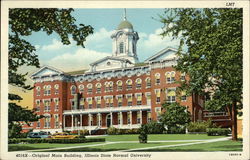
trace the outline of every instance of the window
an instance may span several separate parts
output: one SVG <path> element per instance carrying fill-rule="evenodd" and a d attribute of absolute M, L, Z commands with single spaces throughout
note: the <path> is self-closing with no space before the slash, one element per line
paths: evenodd
<path fill-rule="evenodd" d="M 88 90 L 88 94 L 92 94 L 92 84 L 88 84 L 87 86 Z"/>
<path fill-rule="evenodd" d="M 77 86 L 73 85 L 71 87 L 71 95 L 77 94 L 76 93 L 76 87 Z"/>
<path fill-rule="evenodd" d="M 56 114 L 54 115 L 55 123 L 55 128 L 59 128 L 59 118 L 58 114 Z"/>
<path fill-rule="evenodd" d="M 71 99 L 70 102 L 71 102 L 71 106 L 72 110 L 76 109 L 75 104 L 75 103 L 74 99 Z"/>
<path fill-rule="evenodd" d="M 112 92 L 113 92 L 113 82 L 109 82 L 109 91 Z"/>
<path fill-rule="evenodd" d="M 175 90 L 177 89 L 173 88 L 171 89 L 167 89 L 167 102 L 172 103 L 176 101 L 176 91 Z"/>
<path fill-rule="evenodd" d="M 118 107 L 121 107 L 122 105 L 122 96 L 119 96 L 118 99 Z"/>
<path fill-rule="evenodd" d="M 146 78 L 146 88 L 151 88 L 151 80 L 148 76 L 148 78 Z"/>
<path fill-rule="evenodd" d="M 120 42 L 119 47 L 119 51 L 120 53 L 124 53 L 124 43 L 122 42 Z"/>
<path fill-rule="evenodd" d="M 133 53 L 136 53 L 136 46 L 133 42 L 132 49 L 133 47 Z"/>
<path fill-rule="evenodd" d="M 50 110 L 50 102 L 52 101 L 48 100 L 44 100 L 44 102 L 45 110 L 44 108 L 45 112 L 49 112 Z"/>
<path fill-rule="evenodd" d="M 122 91 L 122 81 L 120 80 L 118 81 L 117 82 L 117 91 Z"/>
<path fill-rule="evenodd" d="M 187 92 L 183 91 L 181 93 L 181 101 L 186 101 L 187 99 L 186 93 Z"/>
<path fill-rule="evenodd" d="M 44 95 L 46 96 L 51 94 L 51 86 L 49 85 L 46 86 L 46 85 L 43 87 L 44 91 Z"/>
<path fill-rule="evenodd" d="M 37 128 L 40 128 L 40 121 L 37 121 Z"/>
<path fill-rule="evenodd" d="M 57 98 L 54 99 L 55 107 L 55 111 L 58 111 L 59 109 L 59 99 Z"/>
<path fill-rule="evenodd" d="M 36 100 L 36 107 L 35 111 L 38 112 L 40 112 L 40 100 Z"/>
<path fill-rule="evenodd" d="M 128 79 L 130 80 L 127 80 L 126 85 L 127 83 L 127 90 L 132 90 L 132 80 Z"/>
<path fill-rule="evenodd" d="M 132 106 L 132 94 L 127 94 L 127 100 L 128 106 Z"/>
<path fill-rule="evenodd" d="M 38 85 L 36 88 L 36 95 L 39 96 L 40 96 L 40 91 L 41 89 Z"/>
<path fill-rule="evenodd" d="M 87 98 L 88 104 L 88 108 L 91 109 L 92 107 L 93 101 L 92 103 L 92 98 Z"/>
<path fill-rule="evenodd" d="M 167 72 L 165 73 L 166 77 L 166 83 L 171 83 L 171 73 L 169 72 Z"/>
<path fill-rule="evenodd" d="M 136 78 L 136 89 L 141 89 L 141 86 L 142 80 L 138 78 L 137 80 Z"/>
<path fill-rule="evenodd" d="M 151 112 L 147 112 L 147 122 L 151 122 L 152 118 L 151 117 Z"/>
<path fill-rule="evenodd" d="M 175 72 L 171 72 L 171 83 L 174 83 L 175 81 Z"/>
<path fill-rule="evenodd" d="M 96 86 L 96 93 L 101 93 L 101 83 L 97 83 Z"/>
<path fill-rule="evenodd" d="M 80 101 L 79 109 L 84 109 L 84 98 L 81 98 Z"/>
<path fill-rule="evenodd" d="M 45 123 L 44 128 L 50 128 L 50 122 L 51 118 L 49 116 L 45 116 L 45 122 L 44 120 Z"/>
<path fill-rule="evenodd" d="M 100 97 L 96 97 L 96 103 L 97 101 L 96 105 L 97 103 L 97 108 L 101 108 L 101 97 L 99 96 Z"/>
<path fill-rule="evenodd" d="M 160 73 L 156 73 L 155 76 L 155 83 L 156 85 L 160 85 Z"/>
<path fill-rule="evenodd" d="M 105 92 L 109 92 L 109 82 L 105 82 Z"/>
<path fill-rule="evenodd" d="M 160 89 L 156 89 L 155 91 L 156 97 L 156 103 L 159 104 L 161 100 L 160 99 L 160 93 L 161 93 Z"/>
<path fill-rule="evenodd" d="M 186 74 L 185 73 L 181 73 L 180 81 L 181 79 L 181 81 L 185 81 L 185 76 Z"/>
<path fill-rule="evenodd" d="M 137 111 L 137 124 L 140 124 L 141 122 L 141 112 L 139 111 Z"/>
<path fill-rule="evenodd" d="M 136 95 L 137 99 L 137 105 L 142 105 L 142 94 L 138 94 Z"/>
<path fill-rule="evenodd" d="M 82 84 L 78 86 L 80 94 L 81 93 L 85 92 L 84 91 L 84 86 Z"/>
<path fill-rule="evenodd" d="M 160 121 L 161 111 L 161 107 L 156 107 L 155 110 L 157 118 L 158 123 Z"/>
<path fill-rule="evenodd" d="M 113 107 L 113 97 L 109 96 L 111 97 L 106 97 L 106 107 Z"/>
<path fill-rule="evenodd" d="M 60 85 L 56 84 L 54 86 L 55 91 L 55 95 L 58 95 L 59 93 L 59 86 Z"/>

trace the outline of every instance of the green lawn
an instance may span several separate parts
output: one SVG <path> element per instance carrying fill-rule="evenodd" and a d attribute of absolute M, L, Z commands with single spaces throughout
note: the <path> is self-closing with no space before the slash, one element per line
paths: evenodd
<path fill-rule="evenodd" d="M 124 143 L 110 144 L 98 146 L 89 147 L 77 148 L 72 149 L 58 150 L 50 150 L 50 152 L 66 152 L 64 151 L 71 152 L 102 152 L 113 151 L 124 150 L 138 148 L 150 147 L 157 146 L 169 145 L 176 144 L 191 143 L 189 142 L 152 142 L 144 144 L 140 143 L 126 143 L 126 142 Z"/>
<path fill-rule="evenodd" d="M 177 144 L 192 143 L 190 142 L 150 142 L 146 144 L 140 144 L 138 141 L 138 134 L 131 135 L 119 135 L 99 136 L 106 139 L 106 142 L 116 142 L 120 141 L 119 143 L 111 144 L 105 144 L 105 142 L 86 143 L 66 144 L 50 144 L 46 143 L 34 144 L 9 144 L 9 151 L 31 150 L 35 150 L 51 148 L 55 148 L 53 151 L 85 152 L 89 151 L 94 152 L 122 150 L 157 146 Z M 152 149 L 147 151 L 186 151 L 242 151 L 242 142 L 223 141 L 221 142 L 217 142 L 202 144 L 198 144 L 179 147 L 164 148 Z M 172 140 L 201 140 L 199 141 L 210 139 L 214 139 L 224 137 L 222 136 L 208 136 L 205 134 L 153 134 L 148 136 L 148 141 L 161 141 Z M 71 146 L 80 146 L 79 148 L 58 150 L 56 148 L 67 147 Z M 103 144 L 103 145 L 91 147 L 83 147 L 87 145 L 92 145 L 94 144 Z M 135 141 L 133 142 L 127 142 L 129 141 Z"/>
<path fill-rule="evenodd" d="M 208 136 L 205 134 L 149 134 L 148 136 L 148 140 L 151 141 L 169 140 L 201 140 L 210 139 L 221 138 L 225 136 Z M 138 134 L 132 134 L 130 135 L 112 135 L 104 136 L 102 137 L 106 139 L 106 141 L 138 141 Z M 90 136 L 89 138 L 91 138 Z"/>
<path fill-rule="evenodd" d="M 242 148 L 243 146 L 241 141 L 233 141 L 229 140 L 227 141 L 223 141 L 210 143 L 202 144 L 197 144 L 186 146 L 173 147 L 165 148 L 152 149 L 146 150 L 139 150 L 141 153 L 141 151 L 154 152 L 201 152 L 218 151 L 242 151 Z"/>

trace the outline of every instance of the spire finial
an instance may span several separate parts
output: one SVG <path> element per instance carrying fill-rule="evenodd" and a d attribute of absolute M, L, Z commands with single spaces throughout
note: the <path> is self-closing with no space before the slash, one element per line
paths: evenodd
<path fill-rule="evenodd" d="M 127 20 L 126 13 L 126 8 L 124 8 L 124 21 Z"/>

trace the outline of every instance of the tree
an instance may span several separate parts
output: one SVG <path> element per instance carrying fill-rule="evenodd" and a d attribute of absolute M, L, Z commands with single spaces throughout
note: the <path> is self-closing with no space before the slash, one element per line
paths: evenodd
<path fill-rule="evenodd" d="M 242 9 L 234 8 L 221 9 L 217 8 L 210 9 L 206 8 L 207 9 L 166 9 L 164 14 L 161 17 L 161 22 L 164 24 L 162 36 L 171 35 L 175 38 L 180 38 L 180 46 L 177 54 L 179 57 L 176 69 L 182 72 L 186 72 L 190 77 L 190 81 L 187 81 L 181 84 L 181 88 L 186 90 L 189 94 L 193 93 L 202 95 L 206 97 L 205 107 L 209 110 L 215 111 L 218 110 L 230 110 L 232 121 L 232 139 L 237 141 L 237 109 L 242 108 L 242 95 L 243 73 L 242 60 L 243 56 L 242 49 L 242 32 L 243 16 Z M 187 46 L 187 53 L 182 53 L 184 46 Z"/>
<path fill-rule="evenodd" d="M 46 33 L 50 35 L 54 32 L 59 35 L 62 43 L 66 45 L 70 44 L 69 38 L 72 37 L 73 40 L 77 42 L 77 45 L 84 47 L 84 42 L 89 34 L 93 34 L 93 30 L 92 26 L 80 24 L 78 27 L 75 23 L 75 18 L 71 16 L 72 9 L 57 9 L 53 8 L 47 9 L 19 9 L 15 8 L 9 10 L 9 30 L 10 28 L 9 37 L 9 64 L 8 68 L 9 80 L 9 84 L 18 87 L 28 90 L 30 90 L 34 87 L 25 84 L 27 73 L 23 74 L 17 72 L 18 68 L 22 65 L 39 67 L 39 63 L 38 56 L 35 54 L 36 50 L 32 44 L 25 40 L 25 37 L 32 35 L 32 33 L 41 31 Z M 25 109 L 15 103 L 16 100 L 20 101 L 22 98 L 15 94 L 9 94 L 9 128 L 14 128 L 10 127 L 15 123 L 13 122 L 24 121 L 26 122 L 31 121 L 37 121 L 40 117 L 36 115 L 33 111 Z"/>
<path fill-rule="evenodd" d="M 167 133 L 185 133 L 185 128 L 190 121 L 191 121 L 190 116 L 190 114 L 187 110 L 186 112 L 186 107 L 179 105 L 181 104 L 175 103 L 168 103 L 166 102 L 162 104 L 162 106 L 166 111 L 167 112 L 163 112 L 161 115 L 160 121 L 167 126 Z"/>

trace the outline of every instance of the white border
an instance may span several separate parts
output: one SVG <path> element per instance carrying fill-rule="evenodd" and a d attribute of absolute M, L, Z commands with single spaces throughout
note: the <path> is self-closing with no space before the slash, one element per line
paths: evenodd
<path fill-rule="evenodd" d="M 7 107 L 8 97 L 8 75 L 8 55 L 7 57 L 8 49 L 7 51 L 8 43 L 8 8 L 31 8 L 44 7 L 48 8 L 52 7 L 69 8 L 67 7 L 78 8 L 164 8 L 162 7 L 171 8 L 187 8 L 228 8 L 226 5 L 227 2 L 234 2 L 236 7 L 242 7 L 244 11 L 243 13 L 244 17 L 244 29 L 243 36 L 244 42 L 243 53 L 244 51 L 243 60 L 244 72 L 243 95 L 244 95 L 243 102 L 244 106 L 243 113 L 244 111 L 243 122 L 244 129 L 243 135 L 244 139 L 243 144 L 243 152 L 151 152 L 152 156 L 146 159 L 159 159 L 157 160 L 165 159 L 176 159 L 180 160 L 184 159 L 209 160 L 225 159 L 230 160 L 240 159 L 245 160 L 250 158 L 249 155 L 249 105 L 250 107 L 249 99 L 250 95 L 249 94 L 249 38 L 249 1 L 177 1 L 43 1 L 2 1 L 1 4 L 1 74 L 1 150 L 0 159 L 17 159 L 16 152 L 7 152 L 8 143 L 7 145 L 7 115 L 8 111 Z M 242 153 L 242 156 L 229 156 L 229 153 Z M 21 159 L 34 159 L 34 157 L 30 157 L 26 158 L 18 158 Z M 107 158 L 110 159 L 128 159 L 126 158 Z M 90 158 L 82 157 L 85 159 L 97 159 L 95 158 Z M 82 155 L 89 152 L 83 152 Z M 61 158 L 52 158 L 55 159 L 63 159 Z M 19 153 L 27 153 L 25 152 L 18 152 Z M 39 159 L 46 159 L 44 158 L 36 158 Z M 140 158 L 132 158 L 135 159 L 142 159 Z M 106 158 L 99 158 L 102 159 L 108 159 Z M 67 159 L 72 159 L 70 158 L 64 158 Z"/>

